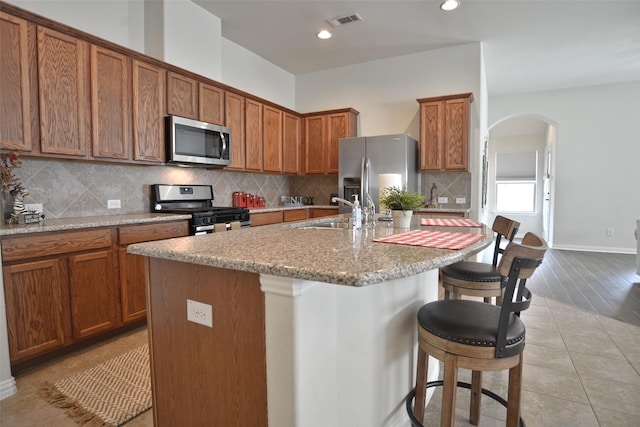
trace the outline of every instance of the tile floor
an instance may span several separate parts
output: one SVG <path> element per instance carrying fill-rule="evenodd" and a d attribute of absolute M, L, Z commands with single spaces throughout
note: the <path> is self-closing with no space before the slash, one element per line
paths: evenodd
<path fill-rule="evenodd" d="M 634 324 L 634 319 L 624 316 L 626 323 L 599 312 L 574 306 L 571 302 L 537 294 L 532 286 L 534 293 L 531 308 L 521 314 L 527 327 L 522 405 L 523 417 L 528 427 L 578 427 L 601 426 L 613 427 L 640 426 L 640 328 Z M 76 425 L 63 411 L 48 404 L 37 394 L 38 387 L 45 381 L 53 382 L 95 365 L 139 345 L 147 340 L 146 328 L 141 328 L 35 369 L 16 378 L 18 393 L 0 402 L 0 427 L 31 426 L 71 427 Z M 483 396 L 481 426 L 504 426 L 505 408 Z M 484 373 L 484 387 L 503 395 L 506 391 L 506 372 Z M 456 426 L 468 426 L 468 390 L 458 389 Z M 439 426 L 439 387 L 427 408 L 425 426 Z M 127 427 L 153 426 L 151 410 L 127 423 Z M 627 285 L 636 293 L 640 276 L 631 275 Z M 637 313 L 640 309 L 634 299 L 625 299 L 624 304 L 631 304 L 630 311 Z M 462 370 L 459 376 L 461 381 L 469 381 L 470 374 Z M 547 279 L 537 281 L 543 286 Z"/>

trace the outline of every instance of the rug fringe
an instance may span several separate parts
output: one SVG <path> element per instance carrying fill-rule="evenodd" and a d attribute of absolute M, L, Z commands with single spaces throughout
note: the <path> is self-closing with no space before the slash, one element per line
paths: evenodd
<path fill-rule="evenodd" d="M 110 423 L 106 423 L 96 415 L 80 406 L 75 400 L 68 398 L 55 387 L 55 385 L 49 382 L 45 382 L 39 391 L 40 396 L 44 398 L 49 403 L 58 408 L 64 409 L 66 414 L 72 418 L 75 422 L 85 427 L 118 427 L 115 425 Z"/>

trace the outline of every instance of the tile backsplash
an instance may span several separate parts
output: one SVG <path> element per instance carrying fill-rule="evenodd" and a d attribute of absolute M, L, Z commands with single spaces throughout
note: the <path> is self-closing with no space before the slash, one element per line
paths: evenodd
<path fill-rule="evenodd" d="M 435 182 L 437 188 L 434 192 L 434 197 L 448 197 L 448 203 L 440 203 L 439 207 L 443 208 L 458 209 L 468 209 L 471 205 L 471 176 L 469 172 L 423 172 L 422 177 L 421 190 L 428 203 L 430 198 L 430 194 L 432 186 Z M 465 204 L 456 204 L 456 198 L 465 198 Z"/>
<path fill-rule="evenodd" d="M 281 196 L 312 196 L 314 205 L 328 205 L 331 192 L 336 194 L 338 186 L 337 175 L 292 176 L 268 174 L 236 172 L 198 168 L 186 168 L 174 166 L 145 166 L 87 162 L 75 160 L 56 160 L 32 158 L 23 158 L 21 167 L 15 170 L 29 192 L 24 202 L 42 204 L 46 218 L 61 218 L 150 212 L 150 185 L 155 183 L 164 184 L 211 184 L 214 190 L 214 204 L 218 206 L 230 206 L 233 191 L 243 191 L 265 197 L 267 207 L 279 207 Z M 448 197 L 449 203 L 440 205 L 445 208 L 468 208 L 470 204 L 470 174 L 466 172 L 422 173 L 422 192 L 428 201 L 432 184 L 437 183 L 436 197 L 443 196 Z M 107 200 L 121 200 L 120 209 L 107 209 Z M 465 197 L 466 201 L 464 205 L 454 203 L 456 198 Z"/>
<path fill-rule="evenodd" d="M 214 204 L 218 206 L 231 206 L 233 191 L 243 191 L 265 197 L 267 207 L 277 207 L 281 196 L 313 196 L 315 205 L 329 204 L 329 194 L 337 191 L 337 176 L 312 176 L 302 177 L 191 168 L 172 166 L 145 166 L 97 163 L 74 160 L 54 160 L 30 158 L 22 158 L 22 167 L 14 169 L 29 192 L 24 202 L 42 204 L 46 218 L 61 218 L 150 212 L 150 184 L 211 184 L 214 190 Z M 121 209 L 107 209 L 107 200 L 121 200 Z"/>

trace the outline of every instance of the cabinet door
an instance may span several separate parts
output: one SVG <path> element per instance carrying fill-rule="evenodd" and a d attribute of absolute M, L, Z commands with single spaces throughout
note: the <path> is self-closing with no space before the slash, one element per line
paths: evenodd
<path fill-rule="evenodd" d="M 72 155 L 85 157 L 87 152 L 89 129 L 88 114 L 89 110 L 87 52 L 87 43 L 44 27 L 38 27 L 38 71 L 41 149 L 42 153 Z"/>
<path fill-rule="evenodd" d="M 443 165 L 445 170 L 468 170 L 469 120 L 469 98 L 462 98 L 460 99 L 453 99 L 445 101 L 445 133 Z"/>
<path fill-rule="evenodd" d="M 283 143 L 282 147 L 283 151 L 283 166 L 282 173 L 298 174 L 301 172 L 300 167 L 301 146 L 300 141 L 301 136 L 300 131 L 301 121 L 300 117 L 285 112 L 283 119 Z"/>
<path fill-rule="evenodd" d="M 308 174 L 320 174 L 324 173 L 325 167 L 325 120 L 326 120 L 325 116 L 310 116 L 305 118 L 305 149 L 306 153 L 305 158 L 305 172 Z"/>
<path fill-rule="evenodd" d="M 86 337 L 115 328 L 119 325 L 117 307 L 118 302 L 117 285 L 115 274 L 113 254 L 112 250 L 107 250 L 74 255 L 69 258 L 70 274 L 69 286 L 70 292 L 73 338 L 78 339 Z"/>
<path fill-rule="evenodd" d="M 30 262 L 3 267 L 3 274 L 10 359 L 12 363 L 65 345 L 70 341 L 70 327 L 68 283 L 68 273 L 66 259 L 53 259 L 42 261 Z"/>
<path fill-rule="evenodd" d="M 328 114 L 328 123 L 326 155 L 326 173 L 337 173 L 339 170 L 338 160 L 339 154 L 339 139 L 350 135 L 349 134 L 350 125 L 348 113 Z"/>
<path fill-rule="evenodd" d="M 121 317 L 123 324 L 146 317 L 146 301 L 144 257 L 127 253 L 127 248 L 120 248 L 119 253 L 120 277 L 121 307 Z"/>
<path fill-rule="evenodd" d="M 198 118 L 198 83 L 194 80 L 188 77 L 172 72 L 167 72 L 167 110 L 168 114 L 180 116 L 197 120 Z"/>
<path fill-rule="evenodd" d="M 31 150 L 31 129 L 29 63 L 28 40 L 28 25 L 26 21 L 0 12 L 0 71 L 0 122 L 0 148 L 11 150 Z"/>
<path fill-rule="evenodd" d="M 444 102 L 438 101 L 424 103 L 420 105 L 421 134 L 420 137 L 420 170 L 442 170 L 442 152 L 444 137 Z"/>
<path fill-rule="evenodd" d="M 282 173 L 282 157 L 283 135 L 283 111 L 269 106 L 264 106 L 263 113 L 263 130 L 264 134 L 263 149 L 263 170 L 265 171 Z"/>
<path fill-rule="evenodd" d="M 105 158 L 128 159 L 131 155 L 131 98 L 130 65 L 129 60 L 125 55 L 92 45 L 91 50 L 91 112 L 93 157 Z"/>
<path fill-rule="evenodd" d="M 165 162 L 164 109 L 165 70 L 140 61 L 133 61 L 133 86 L 132 90 L 133 98 L 133 116 L 134 160 L 157 162 Z"/>
<path fill-rule="evenodd" d="M 226 92 L 225 97 L 225 107 L 226 127 L 230 128 L 231 132 L 231 154 L 230 152 L 231 161 L 227 169 L 235 169 L 244 170 L 245 166 L 245 98 L 230 92 Z"/>
<path fill-rule="evenodd" d="M 245 104 L 245 111 L 246 119 L 245 123 L 246 157 L 246 162 L 245 167 L 247 170 L 262 171 L 263 165 L 263 111 L 262 104 L 256 101 L 250 99 L 246 99 Z"/>
<path fill-rule="evenodd" d="M 220 125 L 224 125 L 225 121 L 224 109 L 225 93 L 223 89 L 210 85 L 202 83 L 199 83 L 199 116 L 200 120 L 211 123 Z"/>

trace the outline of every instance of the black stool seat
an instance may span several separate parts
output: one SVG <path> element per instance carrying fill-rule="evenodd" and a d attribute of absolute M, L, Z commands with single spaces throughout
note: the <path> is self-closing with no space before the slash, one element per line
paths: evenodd
<path fill-rule="evenodd" d="M 489 304 L 479 304 L 475 301 L 463 300 L 443 300 L 425 304 L 419 311 L 417 317 L 419 325 L 430 333 L 446 340 L 468 345 L 487 347 L 496 347 L 501 307 Z M 506 346 L 511 346 L 525 339 L 525 325 L 518 316 L 511 314 L 507 328 L 506 339 Z"/>
<path fill-rule="evenodd" d="M 441 267 L 442 274 L 451 278 L 468 281 L 483 282 L 501 282 L 501 276 L 494 265 L 486 263 L 474 262 L 458 262 L 447 266 Z"/>

